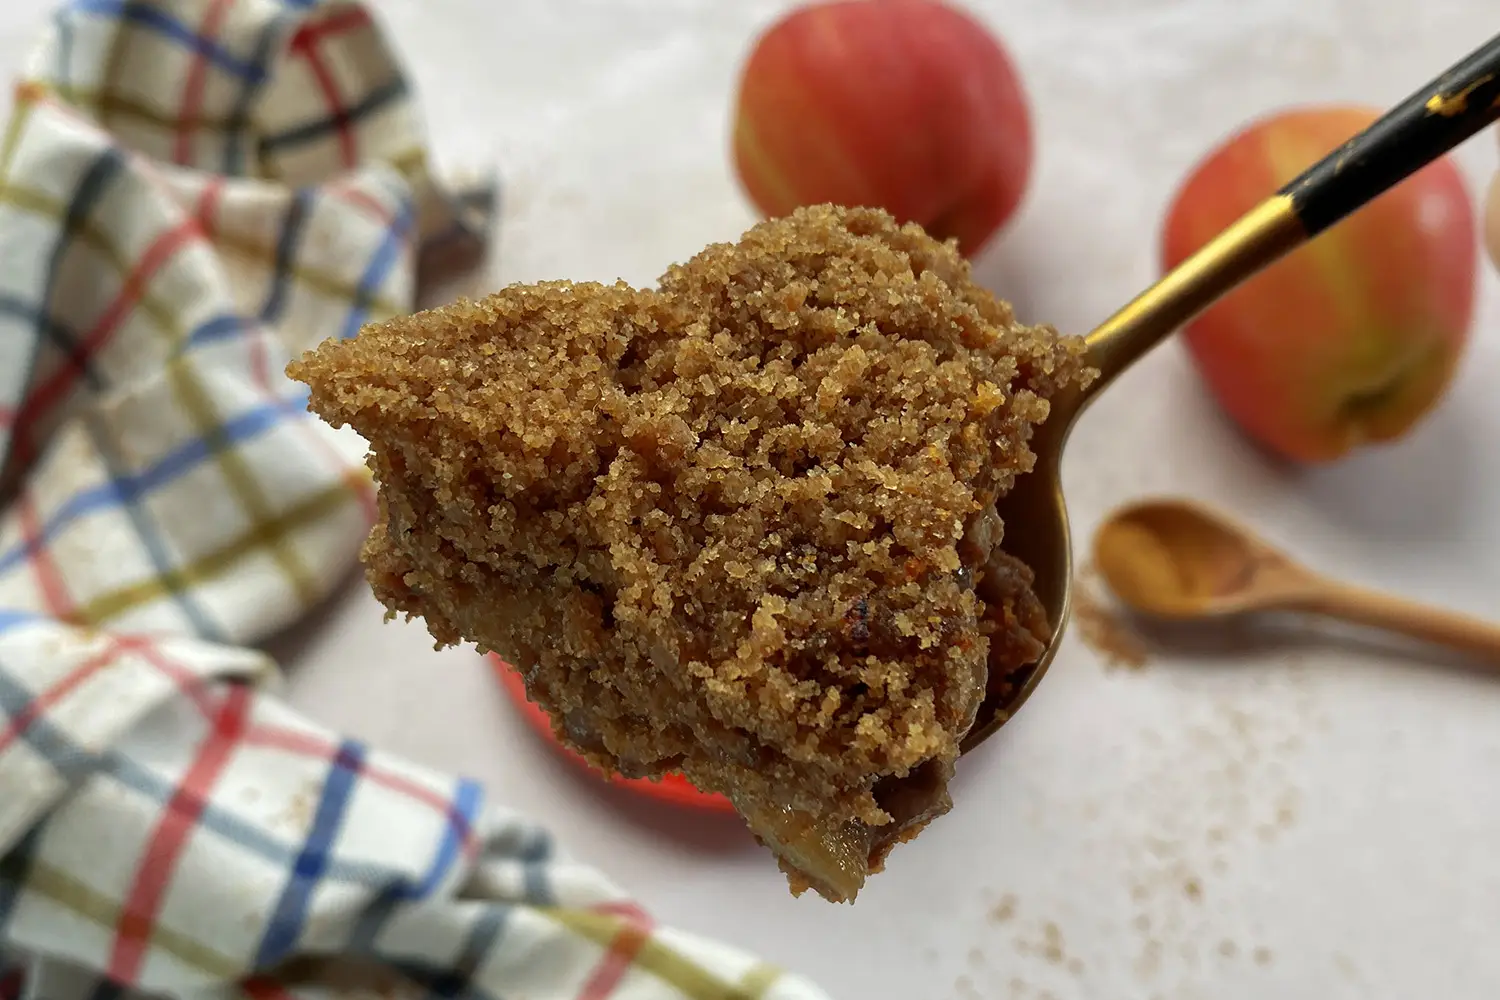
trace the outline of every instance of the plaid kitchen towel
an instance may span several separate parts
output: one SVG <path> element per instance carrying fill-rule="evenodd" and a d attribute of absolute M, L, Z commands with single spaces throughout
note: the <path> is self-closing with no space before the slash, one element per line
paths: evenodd
<path fill-rule="evenodd" d="M 493 198 L 447 190 L 430 177 L 414 104 L 398 65 L 363 5 L 302 0 L 74 0 L 56 12 L 19 85 L 0 147 L 0 1000 L 155 995 L 270 998 L 397 995 L 536 1000 L 823 997 L 815 988 L 726 945 L 656 925 L 600 873 L 565 859 L 547 832 L 485 804 L 479 789 L 327 731 L 275 699 L 276 667 L 251 647 L 325 598 L 352 566 L 373 514 L 362 440 L 308 416 L 303 388 L 281 374 L 287 359 L 319 340 L 412 308 L 417 285 L 482 254 Z"/>

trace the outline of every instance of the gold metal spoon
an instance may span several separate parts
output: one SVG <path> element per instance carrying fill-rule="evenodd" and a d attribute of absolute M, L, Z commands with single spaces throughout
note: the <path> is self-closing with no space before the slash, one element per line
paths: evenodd
<path fill-rule="evenodd" d="M 1102 374 L 1089 388 L 1053 400 L 1051 413 L 1031 443 L 1038 460 L 1032 472 L 1019 478 L 999 509 L 1005 524 L 1004 549 L 1034 570 L 1034 591 L 1046 610 L 1052 635 L 1045 651 L 1020 681 L 988 696 L 962 746 L 966 753 L 1000 728 L 1032 693 L 1056 654 L 1069 613 L 1072 570 L 1069 525 L 1060 477 L 1062 453 L 1073 425 L 1090 402 L 1132 364 L 1176 330 L 1240 284 L 1500 118 L 1500 39 L 1498 35 L 1260 204 L 1087 336 L 1092 363 Z"/>
<path fill-rule="evenodd" d="M 1157 499 L 1132 504 L 1115 511 L 1099 529 L 1094 538 L 1094 561 L 1105 581 L 1123 603 L 1136 611 L 1165 620 L 1184 621 L 1218 618 L 1250 612 L 1283 610 L 1315 613 L 1358 624 L 1380 628 L 1471 654 L 1500 665 L 1500 627 L 1477 619 L 1335 581 L 1314 572 L 1226 516 L 1187 500 Z"/>

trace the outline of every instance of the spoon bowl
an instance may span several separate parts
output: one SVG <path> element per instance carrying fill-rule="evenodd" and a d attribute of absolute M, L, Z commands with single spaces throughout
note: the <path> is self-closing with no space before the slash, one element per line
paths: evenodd
<path fill-rule="evenodd" d="M 1186 500 L 1160 499 L 1131 504 L 1111 514 L 1095 534 L 1094 557 L 1104 579 L 1121 603 L 1138 613 L 1174 621 L 1211 620 L 1245 612 L 1286 611 L 1311 613 L 1392 632 L 1466 653 L 1493 667 L 1500 664 L 1500 626 L 1473 617 L 1341 583 L 1317 574 L 1223 515 Z"/>
<path fill-rule="evenodd" d="M 1050 414 L 1031 443 L 1037 459 L 1033 471 L 1019 478 L 998 509 L 1005 524 L 1004 549 L 1033 570 L 1035 593 L 1044 608 L 1051 635 L 1039 659 L 986 698 L 961 748 L 966 754 L 1000 729 L 1032 694 L 1058 652 L 1070 610 L 1072 565 L 1069 523 L 1060 477 L 1062 453 L 1074 423 L 1092 400 L 1145 353 L 1233 289 L 1500 118 L 1500 38 L 1496 36 L 1261 203 L 1102 324 L 1086 338 L 1091 363 L 1099 375 L 1087 388 L 1053 400 Z"/>
<path fill-rule="evenodd" d="M 1043 654 L 1018 677 L 1002 678 L 1006 685 L 997 690 L 992 687 L 961 747 L 964 753 L 997 731 L 1033 693 L 1057 652 L 1069 612 L 1072 569 L 1070 527 L 1061 483 L 1060 462 L 1063 445 L 1072 425 L 1072 420 L 1048 421 L 1041 426 L 1031 444 L 1038 458 L 1032 472 L 1017 478 L 1009 494 L 996 507 L 1005 528 L 1004 550 L 1029 568 L 1034 575 L 1032 589 L 1045 611 L 1051 635 Z M 1012 525 L 1026 527 L 1011 534 Z M 1054 417 L 1060 408 L 1054 403 Z"/>
<path fill-rule="evenodd" d="M 1093 548 L 1094 563 L 1109 586 L 1128 606 L 1159 618 L 1178 621 L 1235 614 L 1297 599 L 1310 575 L 1252 533 L 1206 507 L 1186 500 L 1146 500 L 1117 510 L 1096 532 Z"/>

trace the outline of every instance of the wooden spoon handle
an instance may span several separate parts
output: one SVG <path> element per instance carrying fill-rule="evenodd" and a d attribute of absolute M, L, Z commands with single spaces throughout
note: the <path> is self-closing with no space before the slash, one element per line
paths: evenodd
<path fill-rule="evenodd" d="M 1500 626 L 1469 616 L 1447 611 L 1372 591 L 1336 584 L 1328 584 L 1296 600 L 1296 608 L 1347 621 L 1383 629 L 1471 654 L 1500 669 Z"/>

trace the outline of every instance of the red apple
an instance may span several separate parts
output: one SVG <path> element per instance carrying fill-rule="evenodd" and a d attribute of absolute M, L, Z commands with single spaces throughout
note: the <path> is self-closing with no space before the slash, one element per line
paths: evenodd
<path fill-rule="evenodd" d="M 1275 453 L 1302 462 L 1330 461 L 1362 444 L 1399 438 L 1432 409 L 1449 385 L 1466 343 L 1474 308 L 1478 252 L 1474 206 L 1460 171 L 1446 158 L 1431 165 L 1242 286 L 1187 327 L 1185 337 L 1191 356 L 1221 406 L 1250 436 Z M 1379 112 L 1365 107 L 1327 106 L 1283 111 L 1252 124 L 1225 142 L 1192 170 L 1169 209 L 1162 237 L 1162 267 L 1174 267 L 1250 208 L 1373 121 Z"/>
<path fill-rule="evenodd" d="M 1500 267 L 1500 172 L 1497 172 L 1490 182 L 1485 212 L 1485 240 L 1491 261 L 1496 267 Z"/>
<path fill-rule="evenodd" d="M 1016 70 L 998 41 L 973 17 L 936 0 L 844 0 L 796 9 L 759 38 L 742 72 L 735 114 L 733 149 L 737 171 L 754 204 L 767 216 L 782 216 L 802 205 L 825 203 L 883 208 L 903 222 L 916 221 L 937 239 L 955 238 L 964 254 L 975 255 L 1018 208 L 1029 178 L 1033 146 L 1027 103 Z"/>

